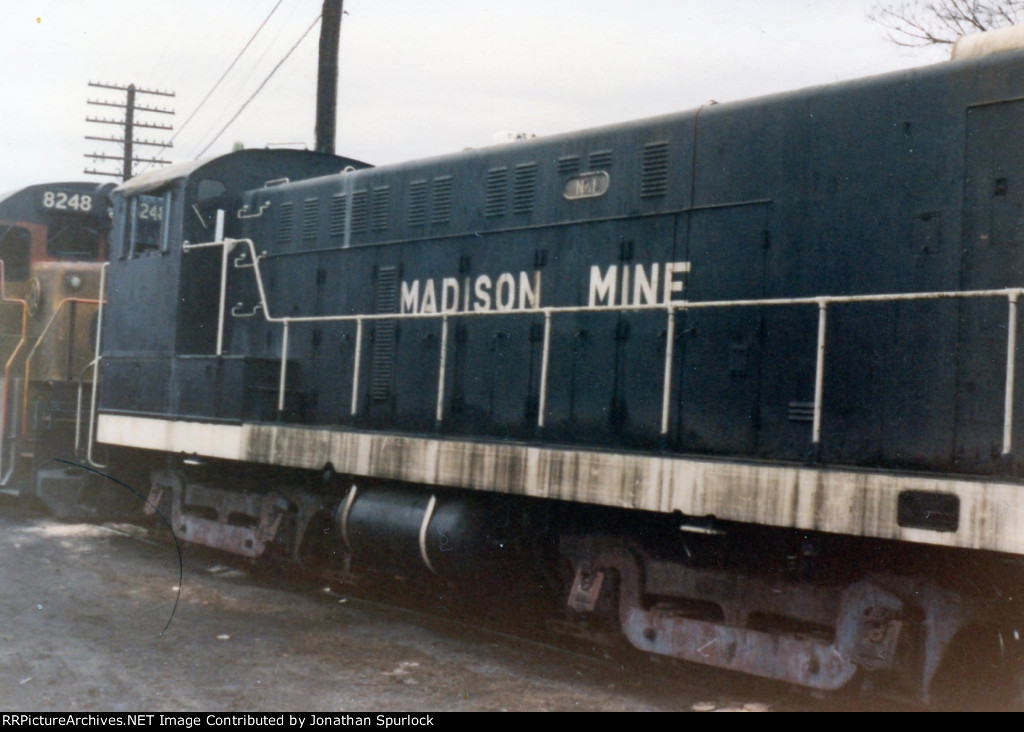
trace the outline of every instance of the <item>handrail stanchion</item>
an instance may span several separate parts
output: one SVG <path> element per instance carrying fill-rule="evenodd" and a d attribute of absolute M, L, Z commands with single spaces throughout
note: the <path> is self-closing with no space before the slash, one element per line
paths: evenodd
<path fill-rule="evenodd" d="M 360 376 L 361 355 L 363 328 L 363 319 L 360 317 L 356 319 L 356 330 L 353 369 L 353 378 L 350 411 L 350 415 L 355 418 L 357 411 L 358 395 Z"/>
<path fill-rule="evenodd" d="M 95 443 L 95 428 L 97 420 L 99 375 L 99 371 L 101 359 L 101 344 L 103 328 L 106 279 L 110 262 L 105 262 L 101 268 L 99 288 L 95 348 L 93 363 L 89 424 L 86 453 L 86 459 L 89 465 L 102 470 L 106 465 L 98 463 L 93 457 L 93 447 Z"/>
<path fill-rule="evenodd" d="M 544 314 L 544 326 L 539 396 L 537 424 L 538 428 L 544 429 L 545 424 L 545 419 L 547 395 L 548 375 L 550 356 L 551 314 L 550 309 L 545 309 Z"/>
<path fill-rule="evenodd" d="M 283 322 L 282 345 L 281 352 L 281 364 L 279 382 L 278 404 L 277 409 L 279 413 L 284 411 L 285 403 L 285 388 L 287 373 L 288 341 L 289 335 L 289 320 L 285 319 Z"/>
<path fill-rule="evenodd" d="M 822 297 L 818 302 L 818 309 L 819 313 L 815 373 L 812 442 L 815 446 L 820 445 L 823 387 L 823 379 L 828 301 Z"/>
<path fill-rule="evenodd" d="M 76 459 L 80 454 L 82 412 L 84 398 L 85 372 L 94 367 L 95 360 L 88 362 L 80 371 L 77 380 L 78 385 L 77 390 L 74 451 Z"/>
<path fill-rule="evenodd" d="M 448 315 L 442 316 L 442 329 L 440 350 L 436 413 L 435 418 L 438 425 L 443 421 L 443 407 L 447 354 L 447 348 L 449 328 Z"/>
<path fill-rule="evenodd" d="M 1015 385 L 1015 356 L 1017 337 L 1017 323 L 1018 317 L 1017 306 L 1020 290 L 1015 290 L 1008 293 L 1008 325 L 1005 392 L 1004 397 L 1004 421 L 1002 454 L 1007 455 L 1012 451 L 1013 404 Z"/>
<path fill-rule="evenodd" d="M 666 341 L 666 345 L 663 380 L 662 408 L 660 432 L 662 436 L 668 435 L 670 415 L 670 398 L 672 383 L 671 374 L 674 357 L 675 323 L 675 308 L 670 304 L 667 308 Z"/>
<path fill-rule="evenodd" d="M 228 276 L 228 261 L 231 250 L 233 247 L 233 243 L 225 242 L 222 248 L 220 285 L 216 353 L 218 357 L 223 355 L 223 348 L 225 324 L 226 300 L 226 296 Z M 223 213 L 218 210 L 218 214 Z"/>

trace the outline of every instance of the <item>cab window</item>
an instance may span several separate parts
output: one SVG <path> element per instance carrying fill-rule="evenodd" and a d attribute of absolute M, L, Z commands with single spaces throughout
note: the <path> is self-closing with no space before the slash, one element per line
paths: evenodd
<path fill-rule="evenodd" d="M 69 219 L 63 222 L 55 221 L 49 226 L 47 245 L 47 255 L 55 259 L 82 261 L 90 261 L 98 259 L 101 234 L 97 227 L 89 225 L 78 219 Z"/>
<path fill-rule="evenodd" d="M 128 212 L 129 222 L 128 254 L 129 258 L 139 257 L 151 252 L 166 252 L 169 244 L 169 218 L 166 214 L 170 210 L 171 192 L 168 191 L 162 195 L 139 195 L 130 199 Z"/>
<path fill-rule="evenodd" d="M 0 258 L 4 263 L 5 280 L 9 282 L 23 282 L 29 278 L 30 272 L 31 233 L 26 228 L 12 225 L 0 226 Z"/>

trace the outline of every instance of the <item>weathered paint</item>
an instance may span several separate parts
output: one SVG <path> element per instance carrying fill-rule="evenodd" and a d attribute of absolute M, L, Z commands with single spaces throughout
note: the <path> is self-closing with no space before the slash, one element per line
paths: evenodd
<path fill-rule="evenodd" d="M 940 475 L 830 469 L 825 467 L 720 460 L 540 447 L 521 443 L 478 442 L 263 424 L 228 425 L 105 414 L 98 416 L 98 439 L 106 444 L 316 470 L 329 463 L 340 473 L 660 512 L 678 511 L 691 516 L 714 516 L 718 519 L 946 546 L 1024 554 L 1024 488 L 1016 483 Z M 955 532 L 900 527 L 897 522 L 897 498 L 904 491 L 954 494 L 960 500 L 960 524 Z"/>

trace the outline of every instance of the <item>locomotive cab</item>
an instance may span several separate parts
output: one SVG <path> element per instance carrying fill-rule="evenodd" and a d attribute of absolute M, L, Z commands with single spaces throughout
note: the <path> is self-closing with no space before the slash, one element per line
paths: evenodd
<path fill-rule="evenodd" d="M 31 484 L 34 471 L 57 456 L 73 459 L 72 436 L 76 419 L 76 400 L 79 385 L 92 379 L 88 366 L 92 358 L 102 261 L 106 258 L 107 235 L 110 224 L 108 196 L 114 185 L 79 182 L 65 182 L 30 186 L 0 198 L 0 346 L 0 358 L 4 364 L 0 394 L 0 485 L 8 492 L 21 493 Z"/>
<path fill-rule="evenodd" d="M 104 390 L 104 409 L 195 416 L 212 404 L 219 418 L 239 420 L 262 391 L 256 381 L 270 377 L 252 373 L 261 369 L 262 359 L 233 355 L 226 345 L 233 319 L 227 313 L 245 293 L 231 292 L 231 303 L 222 298 L 222 280 L 241 263 L 217 242 L 245 237 L 250 217 L 243 208 L 247 191 L 270 187 L 282 181 L 326 175 L 350 167 L 368 167 L 365 163 L 331 155 L 291 150 L 242 150 L 218 158 L 175 165 L 135 177 L 113 191 L 113 225 L 108 293 L 119 302 L 104 320 L 104 383 L 118 384 L 118 388 Z"/>

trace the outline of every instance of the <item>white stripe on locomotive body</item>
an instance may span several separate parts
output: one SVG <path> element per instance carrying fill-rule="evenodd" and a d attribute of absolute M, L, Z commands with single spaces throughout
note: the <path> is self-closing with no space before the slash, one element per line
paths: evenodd
<path fill-rule="evenodd" d="M 339 472 L 426 485 L 440 485 L 657 512 L 680 512 L 685 515 L 941 546 L 1024 554 L 1024 493 L 1019 484 L 1004 481 L 868 470 L 841 470 L 789 464 L 744 462 L 538 446 L 509 442 L 485 442 L 254 423 L 227 425 L 100 413 L 98 420 L 98 441 L 109 444 L 211 458 L 318 470 L 329 463 Z M 960 505 L 960 523 L 954 532 L 901 527 L 897 520 L 897 497 L 907 491 L 956 496 Z"/>

